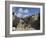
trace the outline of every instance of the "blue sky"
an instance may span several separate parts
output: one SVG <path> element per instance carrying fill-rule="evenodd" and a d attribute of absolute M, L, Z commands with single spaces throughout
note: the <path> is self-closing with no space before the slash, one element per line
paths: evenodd
<path fill-rule="evenodd" d="M 36 13 L 40 13 L 40 8 L 35 8 L 23 7 L 13 7 L 12 10 L 13 13 L 14 11 L 14 15 L 19 16 L 17 17 L 22 17 L 31 16 L 31 15 Z"/>

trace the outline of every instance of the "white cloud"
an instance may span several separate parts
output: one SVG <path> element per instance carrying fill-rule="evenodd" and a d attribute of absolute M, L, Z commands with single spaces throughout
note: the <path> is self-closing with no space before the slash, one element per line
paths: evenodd
<path fill-rule="evenodd" d="M 21 8 L 19 8 L 18 12 L 21 13 L 23 13 L 23 9 Z"/>
<path fill-rule="evenodd" d="M 28 16 L 30 15 L 24 15 L 20 13 L 16 13 L 18 14 L 15 13 L 15 15 L 20 18 L 24 18 Z"/>
<path fill-rule="evenodd" d="M 17 14 L 15 13 L 16 16 L 22 18 L 26 17 L 27 16 L 29 15 L 23 15 L 22 12 L 23 14 L 23 9 L 21 8 L 20 7 Z M 27 8 L 26 10 L 25 8 L 24 13 L 28 13 L 29 12 Z"/>
<path fill-rule="evenodd" d="M 20 13 L 19 12 L 16 16 L 21 18 L 22 14 Z"/>
<path fill-rule="evenodd" d="M 24 13 L 28 13 L 29 12 L 27 8 L 26 10 L 25 8 Z"/>

